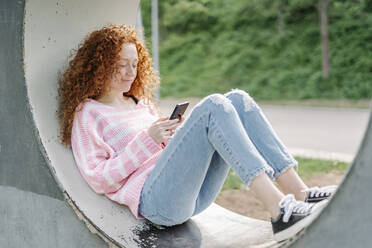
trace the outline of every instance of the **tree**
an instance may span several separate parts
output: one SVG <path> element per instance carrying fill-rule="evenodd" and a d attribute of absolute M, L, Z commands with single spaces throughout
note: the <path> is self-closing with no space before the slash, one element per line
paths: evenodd
<path fill-rule="evenodd" d="M 285 9 L 287 5 L 287 0 L 279 0 L 277 8 L 278 13 L 277 22 L 277 26 L 279 34 L 281 37 L 284 36 L 285 21 L 284 20 L 285 13 Z"/>
<path fill-rule="evenodd" d="M 322 54 L 322 72 L 323 78 L 327 78 L 329 75 L 331 67 L 330 63 L 329 50 L 328 28 L 328 11 L 329 1 L 327 0 L 319 0 L 319 9 L 318 7 L 319 13 L 321 34 Z"/>

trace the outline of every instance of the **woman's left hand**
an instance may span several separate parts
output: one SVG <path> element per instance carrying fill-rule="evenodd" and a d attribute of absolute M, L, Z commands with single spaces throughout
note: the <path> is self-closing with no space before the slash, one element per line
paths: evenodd
<path fill-rule="evenodd" d="M 184 120 L 185 119 L 183 115 L 182 114 L 179 122 L 181 124 L 182 124 Z"/>
<path fill-rule="evenodd" d="M 177 126 L 177 127 L 183 123 L 185 119 L 186 118 L 182 115 L 180 118 L 178 123 L 180 124 Z M 167 144 L 171 138 L 167 139 L 164 143 L 163 141 L 164 145 L 168 145 Z M 175 129 L 171 129 L 171 135 L 172 137 L 174 133 L 176 128 Z"/>

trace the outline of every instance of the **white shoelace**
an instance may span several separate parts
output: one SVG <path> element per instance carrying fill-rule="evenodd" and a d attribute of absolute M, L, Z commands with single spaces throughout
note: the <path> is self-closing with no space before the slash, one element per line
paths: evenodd
<path fill-rule="evenodd" d="M 280 208 L 284 208 L 284 211 L 283 222 L 288 222 L 290 217 L 291 216 L 293 212 L 298 213 L 304 213 L 308 212 L 313 205 L 313 204 L 300 201 L 296 201 L 296 200 L 293 194 L 288 194 L 279 202 L 279 206 Z"/>
<path fill-rule="evenodd" d="M 322 188 L 316 187 L 314 187 L 302 190 L 301 192 L 308 192 L 310 193 L 310 197 L 323 197 L 331 194 L 335 192 L 337 188 L 337 185 L 328 185 L 330 186 L 320 187 Z"/>

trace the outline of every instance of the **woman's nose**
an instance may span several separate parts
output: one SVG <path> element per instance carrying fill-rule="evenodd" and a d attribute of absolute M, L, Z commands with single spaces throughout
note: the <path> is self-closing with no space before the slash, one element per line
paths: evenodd
<path fill-rule="evenodd" d="M 127 71 L 127 75 L 130 76 L 134 76 L 135 75 L 135 71 L 136 69 L 131 67 L 130 65 L 129 68 Z"/>

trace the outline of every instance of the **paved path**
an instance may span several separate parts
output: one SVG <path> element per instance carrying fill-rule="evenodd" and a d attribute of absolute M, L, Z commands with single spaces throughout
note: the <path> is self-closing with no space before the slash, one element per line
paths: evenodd
<path fill-rule="evenodd" d="M 370 114 L 370 110 L 366 109 L 325 108 L 283 106 L 260 105 L 264 113 L 278 135 L 293 155 L 298 155 L 307 157 L 336 159 L 343 161 L 350 162 L 358 150 L 359 146 L 364 134 Z M 159 105 L 165 115 L 169 116 L 173 109 L 176 103 L 187 100 L 191 103 L 185 114 L 186 118 L 189 114 L 191 109 L 200 99 L 191 99 L 187 98 L 183 99 L 179 99 L 165 98 L 160 101 Z"/>

